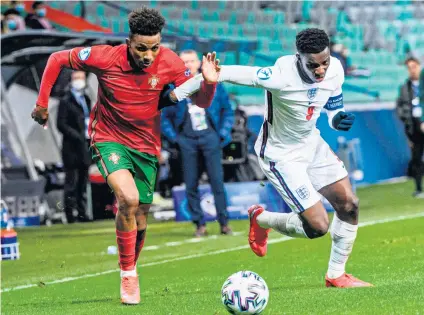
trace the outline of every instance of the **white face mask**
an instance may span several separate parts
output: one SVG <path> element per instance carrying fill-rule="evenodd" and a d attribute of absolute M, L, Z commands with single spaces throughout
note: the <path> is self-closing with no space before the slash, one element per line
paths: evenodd
<path fill-rule="evenodd" d="M 76 90 L 80 91 L 86 88 L 86 81 L 82 79 L 75 79 L 77 80 L 73 80 L 71 83 L 72 88 L 74 88 Z"/>

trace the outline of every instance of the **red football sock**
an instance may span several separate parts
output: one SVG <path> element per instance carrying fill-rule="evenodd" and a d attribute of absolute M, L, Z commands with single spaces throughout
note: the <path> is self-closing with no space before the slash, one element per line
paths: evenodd
<path fill-rule="evenodd" d="M 135 248 L 135 258 L 134 263 L 136 264 L 137 261 L 139 257 L 141 251 L 144 245 L 146 230 L 141 230 L 137 231 L 137 234 Z"/>
<path fill-rule="evenodd" d="M 120 231 L 116 230 L 118 248 L 119 252 L 119 262 L 121 270 L 130 271 L 134 269 L 134 258 L 135 256 L 134 249 L 136 242 L 137 229 L 129 232 Z"/>

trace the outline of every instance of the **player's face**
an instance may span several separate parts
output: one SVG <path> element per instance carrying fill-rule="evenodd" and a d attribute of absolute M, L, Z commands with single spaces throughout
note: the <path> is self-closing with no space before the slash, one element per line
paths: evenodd
<path fill-rule="evenodd" d="M 307 74 L 313 81 L 318 83 L 323 81 L 326 73 L 330 64 L 330 51 L 328 47 L 320 53 L 314 54 L 300 54 L 301 62 L 304 70 Z"/>
<path fill-rule="evenodd" d="M 184 53 L 180 54 L 180 57 L 183 61 L 187 69 L 189 69 L 192 74 L 194 75 L 199 71 L 201 63 L 196 53 L 190 53 L 192 52 L 188 53 Z"/>
<path fill-rule="evenodd" d="M 151 36 L 137 35 L 139 34 L 132 35 L 130 39 L 127 39 L 127 44 L 131 55 L 136 66 L 140 68 L 146 68 L 153 64 L 154 61 L 159 52 L 160 48 L 161 36 L 159 32 L 158 34 Z"/>

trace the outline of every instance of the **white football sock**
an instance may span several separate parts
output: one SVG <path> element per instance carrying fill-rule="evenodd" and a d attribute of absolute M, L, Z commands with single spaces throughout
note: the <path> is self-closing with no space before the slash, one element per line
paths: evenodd
<path fill-rule="evenodd" d="M 340 277 L 345 271 L 345 266 L 349 256 L 352 250 L 353 246 L 357 233 L 358 225 L 353 225 L 340 220 L 335 213 L 331 226 L 331 230 L 332 244 L 331 252 L 327 274 L 330 279 L 334 279 Z"/>
<path fill-rule="evenodd" d="M 135 267 L 133 270 L 127 271 L 121 270 L 121 278 L 126 277 L 133 277 L 137 276 L 137 273 Z"/>
<path fill-rule="evenodd" d="M 276 213 L 267 211 L 263 211 L 260 215 L 257 216 L 257 221 L 259 225 L 263 228 L 271 228 L 282 234 L 292 237 L 303 238 L 307 238 L 306 234 L 303 227 L 303 223 L 298 215 L 294 212 L 290 213 Z"/>

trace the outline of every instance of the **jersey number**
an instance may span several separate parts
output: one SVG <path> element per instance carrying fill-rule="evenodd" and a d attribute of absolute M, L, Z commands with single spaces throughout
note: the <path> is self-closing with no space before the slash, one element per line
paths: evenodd
<path fill-rule="evenodd" d="M 306 117 L 307 120 L 310 121 L 313 115 L 315 106 L 312 106 L 308 107 L 308 109 Z"/>

